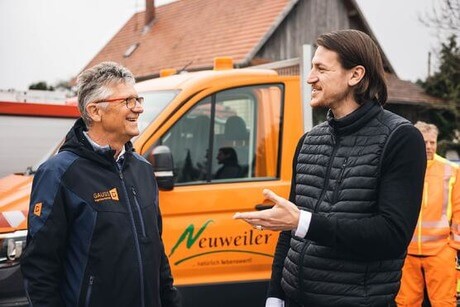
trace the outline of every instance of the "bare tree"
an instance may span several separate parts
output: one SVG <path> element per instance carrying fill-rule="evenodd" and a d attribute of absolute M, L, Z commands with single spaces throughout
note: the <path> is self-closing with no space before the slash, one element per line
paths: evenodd
<path fill-rule="evenodd" d="M 434 29 L 448 32 L 449 33 L 458 35 L 460 32 L 460 0 L 433 0 L 432 10 L 429 12 L 427 12 L 423 15 L 419 16 L 420 21 L 427 26 Z"/>

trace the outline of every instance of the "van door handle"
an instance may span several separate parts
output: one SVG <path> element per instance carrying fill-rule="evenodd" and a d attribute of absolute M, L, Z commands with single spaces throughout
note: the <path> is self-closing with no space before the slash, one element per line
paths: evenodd
<path fill-rule="evenodd" d="M 255 209 L 259 211 L 264 210 L 270 209 L 275 205 L 271 204 L 257 204 L 255 207 Z"/>

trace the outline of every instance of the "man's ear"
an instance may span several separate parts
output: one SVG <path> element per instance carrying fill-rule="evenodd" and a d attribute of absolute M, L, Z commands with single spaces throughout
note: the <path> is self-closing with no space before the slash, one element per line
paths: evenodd
<path fill-rule="evenodd" d="M 360 65 L 357 65 L 351 69 L 351 75 L 348 82 L 349 86 L 354 86 L 360 82 L 364 76 L 366 71 L 365 70 L 364 66 Z"/>
<path fill-rule="evenodd" d="M 102 117 L 101 114 L 102 110 L 100 108 L 99 109 L 95 103 L 90 103 L 86 106 L 86 110 L 88 114 L 88 115 L 92 120 L 94 122 L 100 122 Z"/>

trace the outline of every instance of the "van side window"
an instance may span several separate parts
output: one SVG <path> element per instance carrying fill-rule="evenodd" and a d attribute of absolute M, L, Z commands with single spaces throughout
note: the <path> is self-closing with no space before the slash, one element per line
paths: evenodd
<path fill-rule="evenodd" d="M 213 174 L 219 174 L 213 180 L 233 181 L 238 180 L 253 180 L 274 178 L 278 177 L 278 157 L 279 151 L 282 98 L 283 87 L 276 85 L 260 85 L 233 89 L 221 92 L 216 95 L 216 110 L 223 109 L 227 110 L 220 116 L 216 116 L 214 123 L 214 135 L 213 150 L 215 154 L 212 163 Z M 227 167 L 219 159 L 219 148 L 230 148 L 235 151 L 240 175 L 234 177 L 236 170 L 230 171 L 231 179 L 223 178 L 219 173 L 219 169 Z"/>
<path fill-rule="evenodd" d="M 177 185 L 188 184 L 234 182 L 273 179 L 278 178 L 278 169 L 281 115 L 283 89 L 282 85 L 257 85 L 226 90 L 207 97 L 198 103 L 190 110 L 160 139 L 160 143 L 168 146 L 173 154 L 175 180 Z"/>
<path fill-rule="evenodd" d="M 209 144 L 211 121 L 211 99 L 208 97 L 199 103 L 179 120 L 160 140 L 160 143 L 169 147 L 173 156 L 175 183 L 201 182 L 205 182 L 207 177 L 207 169 Z"/>

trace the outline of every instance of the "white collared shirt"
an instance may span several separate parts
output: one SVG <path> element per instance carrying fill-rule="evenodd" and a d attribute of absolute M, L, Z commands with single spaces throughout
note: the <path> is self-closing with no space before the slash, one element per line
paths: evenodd
<path fill-rule="evenodd" d="M 86 138 L 92 146 L 95 151 L 104 152 L 112 149 L 111 148 L 109 145 L 102 146 L 97 143 L 93 140 L 92 140 L 87 131 L 83 131 L 83 133 Z M 124 155 L 126 151 L 125 146 L 123 146 L 118 156 L 115 160 L 116 160 L 117 163 Z"/>

